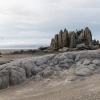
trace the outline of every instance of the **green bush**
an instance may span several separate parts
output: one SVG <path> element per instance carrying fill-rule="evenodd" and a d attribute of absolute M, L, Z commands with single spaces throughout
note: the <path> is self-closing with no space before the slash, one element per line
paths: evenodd
<path fill-rule="evenodd" d="M 77 37 L 78 36 L 83 32 L 83 29 L 79 30 L 76 29 L 76 33 L 75 31 Z"/>

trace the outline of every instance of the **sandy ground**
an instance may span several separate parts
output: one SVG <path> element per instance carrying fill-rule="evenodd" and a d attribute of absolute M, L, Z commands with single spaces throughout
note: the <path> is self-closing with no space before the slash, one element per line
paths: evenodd
<path fill-rule="evenodd" d="M 70 82 L 69 80 L 68 82 L 67 78 L 65 79 L 58 79 L 60 80 L 56 79 L 55 80 L 53 79 L 45 79 L 41 81 L 37 82 L 34 82 L 33 78 L 26 80 L 28 81 L 24 83 L 16 86 L 5 89 L 0 91 L 0 100 L 100 100 L 100 75 L 93 75 L 95 76 L 91 76 L 82 81 L 79 80 Z"/>
<path fill-rule="evenodd" d="M 10 87 L 6 89 L 0 91 L 0 100 L 100 100 L 100 74 L 87 77 L 85 80 L 81 80 L 69 81 L 68 77 L 71 75 L 72 70 L 70 69 L 71 70 L 66 70 L 59 75 L 52 79 L 53 78 L 44 79 L 40 81 L 35 82 L 33 77 L 29 79 L 25 82 L 19 85 L 12 87 Z M 4 56 L 0 58 L 0 60 L 7 60 L 23 58 L 28 57 L 32 57 L 35 55 L 29 54 L 31 55 L 28 54 L 24 55 L 2 55 Z"/>
<path fill-rule="evenodd" d="M 45 55 L 40 53 L 36 53 L 22 54 L 13 54 L 15 55 L 12 54 L 8 55 L 10 52 L 19 51 L 22 49 L 0 49 L 1 54 L 2 52 L 2 57 L 0 57 L 0 61 L 6 61 L 18 59 L 23 58 L 33 57 L 38 56 Z M 29 49 L 25 49 L 23 50 L 27 50 Z"/>
<path fill-rule="evenodd" d="M 34 55 L 32 54 L 17 54 L 15 55 L 2 55 L 2 57 L 0 57 L 0 61 L 6 61 L 18 59 L 23 58 L 34 57 Z"/>

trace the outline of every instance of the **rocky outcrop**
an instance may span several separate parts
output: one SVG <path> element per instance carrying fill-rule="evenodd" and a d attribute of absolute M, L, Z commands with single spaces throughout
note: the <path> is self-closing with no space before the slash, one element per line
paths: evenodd
<path fill-rule="evenodd" d="M 12 86 L 23 83 L 24 82 L 29 78 L 33 76 L 35 81 L 40 81 L 41 79 L 50 77 L 53 78 L 56 74 L 56 76 L 62 72 L 62 70 L 70 71 L 70 68 L 73 69 L 73 75 L 80 76 L 80 77 L 89 76 L 95 74 L 100 74 L 100 50 L 95 50 L 93 51 L 87 51 L 73 52 L 69 52 L 57 54 L 51 54 L 43 56 L 37 57 L 27 58 L 16 60 L 6 64 L 2 65 L 0 65 L 0 89 L 2 89 L 6 88 L 10 86 Z M 68 77 L 67 75 L 66 78 Z"/>
<path fill-rule="evenodd" d="M 81 30 L 74 32 L 75 31 L 71 32 L 68 32 L 65 28 L 64 32 L 61 30 L 58 35 L 57 33 L 54 38 L 54 40 L 53 38 L 50 46 L 50 49 L 54 50 L 55 49 L 61 51 L 62 48 L 65 47 L 69 48 L 69 50 L 81 50 L 88 49 L 86 50 L 90 49 L 90 50 L 94 49 L 92 50 L 97 49 L 100 47 L 100 44 L 98 40 L 92 40 L 92 34 L 88 27 L 84 28 L 86 29 L 81 29 Z M 84 49 L 83 47 L 81 44 L 84 44 Z M 82 48 L 80 47 L 82 46 Z"/>
<path fill-rule="evenodd" d="M 54 39 L 51 40 L 50 50 L 51 49 L 58 49 L 63 47 L 67 47 L 68 43 L 68 32 L 65 28 L 64 33 L 61 29 L 58 35 L 57 33 L 54 38 Z"/>
<path fill-rule="evenodd" d="M 91 32 L 87 26 L 85 29 L 85 31 L 84 29 L 78 38 L 78 43 L 85 43 L 86 45 L 90 45 L 89 44 L 92 40 L 92 36 Z"/>

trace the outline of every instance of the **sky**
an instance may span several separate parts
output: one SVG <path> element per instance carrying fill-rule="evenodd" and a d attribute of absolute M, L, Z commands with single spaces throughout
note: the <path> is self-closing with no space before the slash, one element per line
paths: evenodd
<path fill-rule="evenodd" d="M 50 44 L 51 38 L 53 38 L 55 34 L 59 33 L 60 30 L 65 28 L 69 31 L 74 31 L 77 29 L 83 29 L 86 27 L 90 27 L 88 28 L 92 31 L 93 37 L 94 38 L 98 40 L 100 40 L 100 0 L 0 0 L 0 48 L 37 48 L 41 46 L 49 46 Z"/>

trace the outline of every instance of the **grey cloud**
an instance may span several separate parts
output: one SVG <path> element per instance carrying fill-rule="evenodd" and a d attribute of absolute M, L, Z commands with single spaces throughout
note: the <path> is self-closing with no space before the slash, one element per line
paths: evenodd
<path fill-rule="evenodd" d="M 2 42 L 7 39 L 8 41 L 13 40 L 17 40 L 21 41 L 21 39 L 25 41 L 30 40 L 32 40 L 38 42 L 35 40 L 41 40 L 43 44 L 44 46 L 45 44 L 45 40 L 49 46 L 51 38 L 55 35 L 54 34 L 58 33 L 60 29 L 62 29 L 67 28 L 68 30 L 69 31 L 83 28 L 87 26 L 92 30 L 93 34 L 94 35 L 100 40 L 98 37 L 100 37 L 99 30 L 100 32 L 100 12 L 100 8 L 99 3 L 100 5 L 100 0 L 40 0 L 3 0 L 2 2 L 2 6 L 0 3 L 0 37 L 3 38 Z"/>

